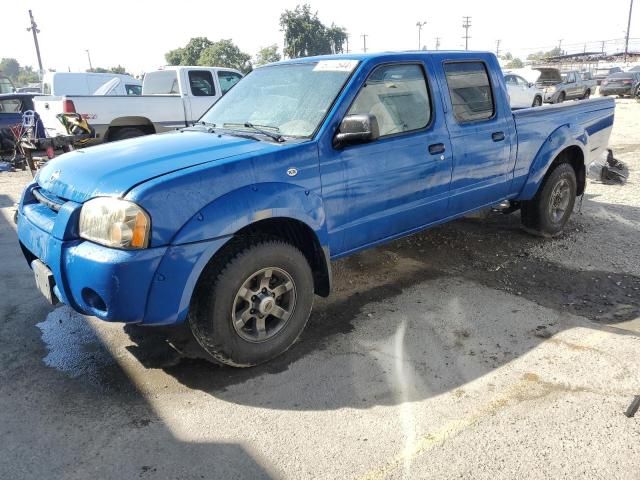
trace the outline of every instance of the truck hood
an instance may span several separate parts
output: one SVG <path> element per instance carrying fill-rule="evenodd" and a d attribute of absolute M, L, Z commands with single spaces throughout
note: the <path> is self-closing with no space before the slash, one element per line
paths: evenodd
<path fill-rule="evenodd" d="M 235 136 L 199 131 L 183 130 L 169 133 L 142 137 L 110 143 L 67 153 L 47 163 L 39 172 L 36 178 L 39 185 L 44 189 L 63 199 L 74 201 L 80 203 L 97 196 L 122 196 L 133 187 L 153 178 L 200 164 L 219 161 L 231 157 L 275 148 L 273 144 Z"/>
<path fill-rule="evenodd" d="M 563 83 L 563 80 L 560 71 L 556 68 L 544 68 L 542 67 L 538 68 L 533 68 L 541 73 L 537 80 L 535 84 L 544 85 L 555 85 Z"/>

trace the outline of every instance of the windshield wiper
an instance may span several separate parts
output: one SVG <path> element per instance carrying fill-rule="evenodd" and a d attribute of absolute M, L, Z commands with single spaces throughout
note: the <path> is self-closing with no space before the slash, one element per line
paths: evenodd
<path fill-rule="evenodd" d="M 274 126 L 262 125 L 255 125 L 249 122 L 242 123 L 224 123 L 222 127 L 243 127 L 252 129 L 257 132 L 270 138 L 279 143 L 286 142 L 285 138 L 280 134 L 267 131 L 266 128 L 272 129 L 278 132 L 279 128 Z"/>

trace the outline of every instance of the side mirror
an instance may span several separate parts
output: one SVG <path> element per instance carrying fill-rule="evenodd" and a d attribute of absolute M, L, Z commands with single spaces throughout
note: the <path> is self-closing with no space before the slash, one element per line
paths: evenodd
<path fill-rule="evenodd" d="M 529 82 L 528 85 L 529 88 L 532 88 L 536 85 L 532 82 Z"/>
<path fill-rule="evenodd" d="M 349 145 L 369 142 L 375 140 L 380 137 L 378 123 L 376 117 L 371 114 L 353 114 L 344 117 L 340 125 L 338 133 L 334 136 L 334 147 L 339 148 Z"/>

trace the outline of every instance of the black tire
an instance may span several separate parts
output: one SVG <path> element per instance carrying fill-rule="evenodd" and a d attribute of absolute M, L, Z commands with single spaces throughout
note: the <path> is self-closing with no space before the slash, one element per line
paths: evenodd
<path fill-rule="evenodd" d="M 571 214 L 575 204 L 577 188 L 576 174 L 572 166 L 567 163 L 559 163 L 548 176 L 534 198 L 529 201 L 522 202 L 521 215 L 521 220 L 526 230 L 536 235 L 546 237 L 552 237 L 561 233 Z M 568 188 L 566 202 L 564 195 L 559 192 L 565 193 L 565 188 Z"/>
<path fill-rule="evenodd" d="M 130 127 L 126 127 L 117 130 L 109 136 L 109 141 L 115 141 L 133 138 L 146 135 L 146 132 L 138 128 Z"/>
<path fill-rule="evenodd" d="M 235 242 L 217 261 L 213 261 L 205 270 L 196 288 L 189 315 L 189 323 L 194 336 L 207 353 L 217 362 L 236 367 L 248 367 L 264 363 L 283 353 L 293 345 L 305 327 L 311 311 L 314 297 L 314 286 L 312 272 L 307 260 L 300 250 L 280 240 L 254 238 L 250 240 Z M 264 278 L 270 279 L 268 290 L 258 288 Z M 264 302 L 269 303 L 271 297 L 275 300 L 270 308 L 263 307 Z M 276 296 L 276 290 L 284 291 L 287 286 L 291 287 L 286 292 Z M 263 311 L 276 313 L 276 308 L 284 319 Z M 256 283 L 251 286 L 250 282 L 255 279 Z"/>
<path fill-rule="evenodd" d="M 586 99 L 585 100 L 590 98 L 591 93 L 590 89 L 587 89 L 584 94 L 582 98 L 582 99 Z"/>
<path fill-rule="evenodd" d="M 562 103 L 564 102 L 566 98 L 566 94 L 565 92 L 561 92 L 557 99 L 555 103 Z"/>
<path fill-rule="evenodd" d="M 538 95 L 536 95 L 533 101 L 532 106 L 533 107 L 537 107 L 542 106 L 543 102 L 542 97 Z"/>

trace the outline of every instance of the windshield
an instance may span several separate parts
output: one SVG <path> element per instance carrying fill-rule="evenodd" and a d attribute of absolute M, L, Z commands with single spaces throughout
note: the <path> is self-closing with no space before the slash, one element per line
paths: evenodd
<path fill-rule="evenodd" d="M 311 137 L 321 122 L 357 64 L 356 60 L 326 60 L 321 62 L 274 65 L 256 69 L 240 81 L 201 118 L 202 121 L 220 128 L 245 129 L 247 124 L 255 125 L 265 130 L 274 131 L 283 136 L 307 138 Z"/>

